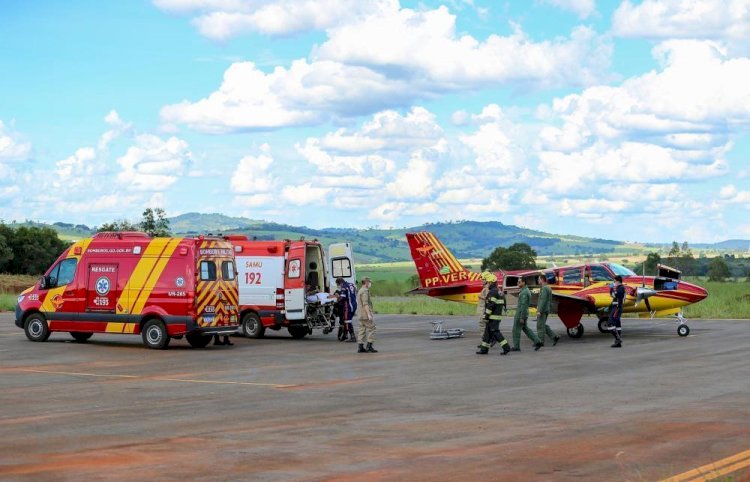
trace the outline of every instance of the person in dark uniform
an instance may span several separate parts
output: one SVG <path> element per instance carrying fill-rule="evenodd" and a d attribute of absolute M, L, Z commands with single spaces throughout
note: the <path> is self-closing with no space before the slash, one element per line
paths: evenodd
<path fill-rule="evenodd" d="M 615 339 L 615 343 L 610 347 L 617 348 L 622 347 L 621 317 L 625 295 L 625 288 L 622 283 L 624 282 L 621 275 L 616 275 L 614 285 L 610 287 L 610 296 L 612 296 L 612 302 L 609 311 L 609 330 L 611 330 Z"/>
<path fill-rule="evenodd" d="M 357 310 L 357 292 L 355 287 L 350 283 L 346 282 L 342 277 L 336 278 L 339 295 L 339 301 L 341 304 L 341 318 L 344 322 L 343 338 L 338 338 L 342 341 L 346 340 L 347 333 L 349 336 L 348 342 L 356 342 L 357 340 L 353 327 L 352 321 L 353 317 Z"/>
<path fill-rule="evenodd" d="M 220 335 L 216 334 L 214 335 L 213 344 L 216 345 L 225 345 L 230 346 L 234 345 L 231 341 L 228 335 L 224 335 L 223 337 L 223 341 L 221 341 Z"/>
<path fill-rule="evenodd" d="M 489 290 L 485 302 L 485 329 L 479 349 L 476 353 L 482 355 L 486 355 L 491 347 L 498 343 L 503 350 L 501 355 L 505 355 L 511 351 L 508 342 L 500 331 L 499 326 L 501 319 L 502 312 L 505 307 L 505 301 L 504 297 L 500 292 L 497 286 L 497 281 L 493 274 L 489 280 Z"/>

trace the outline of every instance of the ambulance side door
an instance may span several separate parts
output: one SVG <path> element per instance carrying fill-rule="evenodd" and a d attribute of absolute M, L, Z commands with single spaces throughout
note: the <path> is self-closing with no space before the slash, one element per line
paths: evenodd
<path fill-rule="evenodd" d="M 118 278 L 118 264 L 114 263 L 92 263 L 88 264 L 87 283 L 86 312 L 111 313 L 115 313 L 117 301 L 123 288 L 120 284 Z"/>
<path fill-rule="evenodd" d="M 350 243 L 336 243 L 329 246 L 327 254 L 327 265 L 328 287 L 336 287 L 335 279 L 339 277 L 356 286 L 356 274 L 354 264 L 352 247 Z"/>
<path fill-rule="evenodd" d="M 286 318 L 289 320 L 300 320 L 305 319 L 306 315 L 305 278 L 305 254 L 306 248 L 304 242 L 292 243 L 286 255 L 286 269 L 284 277 L 285 305 Z"/>

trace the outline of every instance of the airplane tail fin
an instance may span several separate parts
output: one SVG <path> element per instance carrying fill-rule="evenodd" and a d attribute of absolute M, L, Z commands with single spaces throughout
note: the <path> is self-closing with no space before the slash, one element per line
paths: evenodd
<path fill-rule="evenodd" d="M 406 233 L 407 240 L 411 251 L 412 258 L 416 266 L 422 288 L 435 288 L 460 284 L 464 284 L 468 281 L 473 281 L 481 279 L 479 273 L 472 272 L 463 267 L 455 257 L 438 239 L 432 232 L 418 232 L 416 233 Z"/>

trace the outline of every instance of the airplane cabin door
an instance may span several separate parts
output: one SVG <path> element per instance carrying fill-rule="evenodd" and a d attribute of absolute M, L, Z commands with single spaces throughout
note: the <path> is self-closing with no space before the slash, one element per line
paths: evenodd
<path fill-rule="evenodd" d="M 305 277 L 305 254 L 306 248 L 304 243 L 293 243 L 287 253 L 286 271 L 284 277 L 285 299 L 284 297 L 286 316 L 287 320 L 300 320 L 305 319 L 306 312 Z"/>

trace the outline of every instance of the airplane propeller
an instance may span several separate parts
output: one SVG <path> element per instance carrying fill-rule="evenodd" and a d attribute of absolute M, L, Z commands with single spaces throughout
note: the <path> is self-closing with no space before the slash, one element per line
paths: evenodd
<path fill-rule="evenodd" d="M 650 297 L 656 294 L 656 291 L 645 286 L 645 260 L 642 266 L 642 286 L 637 288 L 636 289 L 636 295 L 635 306 L 637 307 L 641 301 L 645 301 L 646 306 L 649 311 L 652 311 L 649 301 Z"/>

